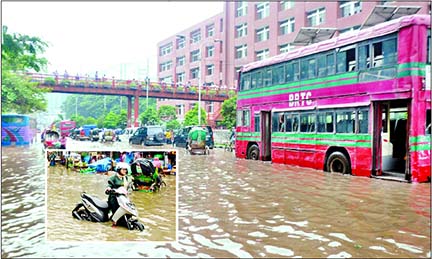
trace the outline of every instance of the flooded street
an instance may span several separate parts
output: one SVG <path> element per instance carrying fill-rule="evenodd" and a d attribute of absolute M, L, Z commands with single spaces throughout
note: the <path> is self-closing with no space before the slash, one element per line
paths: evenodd
<path fill-rule="evenodd" d="M 48 201 L 48 207 L 53 208 L 48 214 L 48 225 L 45 221 L 45 162 L 40 143 L 29 148 L 7 147 L 2 148 L 2 258 L 19 257 L 231 257 L 349 257 L 426 258 L 431 256 L 431 215 L 430 184 L 410 184 L 326 173 L 314 170 L 264 162 L 236 159 L 232 153 L 218 149 L 212 150 L 209 156 L 189 155 L 179 148 L 177 163 L 178 191 L 178 241 L 169 243 L 159 242 L 116 242 L 102 243 L 94 240 L 114 240 L 118 238 L 140 240 L 155 240 L 165 236 L 172 236 L 165 231 L 172 218 L 165 218 L 167 212 L 150 199 L 157 197 L 159 201 L 165 193 L 156 196 L 145 193 L 132 193 L 131 200 L 136 204 L 140 203 L 140 217 L 146 226 L 145 232 L 129 234 L 127 230 L 118 228 L 112 229 L 109 224 L 84 222 L 85 227 L 75 227 L 77 223 L 72 217 L 69 210 L 60 215 L 55 209 L 79 202 L 79 193 L 85 189 L 102 198 L 106 175 L 87 175 L 75 177 L 68 172 L 54 168 L 52 186 L 47 187 L 49 195 L 52 190 L 59 198 Z M 75 240 L 80 242 L 53 242 L 44 240 L 47 226 L 49 239 Z M 148 204 L 152 204 L 155 213 L 148 213 Z"/>
<path fill-rule="evenodd" d="M 163 178 L 167 185 L 159 192 L 152 193 L 135 191 L 128 196 L 138 209 L 139 221 L 145 225 L 145 229 L 143 232 L 135 231 L 128 231 L 128 229 L 123 227 L 116 227 L 114 236 L 111 227 L 111 222 L 99 223 L 101 224 L 84 221 L 79 221 L 73 218 L 71 212 L 79 202 L 81 202 L 80 194 L 84 191 L 88 194 L 98 197 L 103 201 L 107 201 L 107 196 L 104 192 L 106 187 L 109 176 L 105 174 L 81 174 L 74 170 L 66 170 L 64 166 L 59 165 L 48 168 L 47 203 L 47 239 L 50 241 L 80 241 L 84 240 L 93 241 L 176 241 L 176 183 L 174 175 L 168 175 Z"/>

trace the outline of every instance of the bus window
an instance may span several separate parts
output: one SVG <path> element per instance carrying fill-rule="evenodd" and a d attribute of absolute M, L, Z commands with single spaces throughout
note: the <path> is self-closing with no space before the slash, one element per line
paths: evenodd
<path fill-rule="evenodd" d="M 392 39 L 386 40 L 382 42 L 383 66 L 384 65 L 391 65 L 396 64 L 397 60 L 397 43 L 396 38 L 394 38 Z"/>
<path fill-rule="evenodd" d="M 303 80 L 308 78 L 308 60 L 304 59 L 302 59 L 300 63 L 300 79 Z"/>
<path fill-rule="evenodd" d="M 293 127 L 292 123 L 293 125 L 293 114 L 286 114 L 285 118 L 286 126 L 286 132 L 292 132 L 293 130 L 292 125 Z"/>
<path fill-rule="evenodd" d="M 251 74 L 251 89 L 253 89 L 257 88 L 257 82 L 258 76 L 261 76 L 261 73 L 255 72 Z"/>
<path fill-rule="evenodd" d="M 316 77 L 317 73 L 316 63 L 316 59 L 314 58 L 308 60 L 308 78 L 311 79 Z"/>
<path fill-rule="evenodd" d="M 236 116 L 237 114 L 236 122 L 236 126 L 242 126 L 242 120 L 243 112 L 242 110 L 238 110 Z"/>
<path fill-rule="evenodd" d="M 317 132 L 329 132 L 329 133 L 333 132 L 333 126 L 334 116 L 333 112 L 319 112 L 317 115 L 317 121 L 318 125 L 317 128 Z"/>
<path fill-rule="evenodd" d="M 334 53 L 333 53 L 326 55 L 327 63 L 327 75 L 331 75 L 335 74 L 335 60 L 334 55 L 335 57 Z"/>
<path fill-rule="evenodd" d="M 291 118 L 292 124 L 292 132 L 298 132 L 299 130 L 299 126 L 300 122 L 299 118 L 299 114 L 292 114 L 292 120 Z"/>
<path fill-rule="evenodd" d="M 355 115 L 355 111 L 336 111 L 336 132 L 339 133 L 354 133 Z"/>
<path fill-rule="evenodd" d="M 324 55 L 320 55 L 317 60 L 318 70 L 318 77 L 322 77 L 326 76 L 327 65 L 326 64 L 326 56 Z"/>
<path fill-rule="evenodd" d="M 298 61 L 293 61 L 295 62 L 289 62 L 286 66 L 286 82 L 290 82 L 297 81 L 299 80 L 299 76 L 300 74 Z"/>
<path fill-rule="evenodd" d="M 254 131 L 256 132 L 260 132 L 260 117 L 259 113 L 258 113 L 254 115 Z"/>
<path fill-rule="evenodd" d="M 337 72 L 340 73 L 350 71 L 354 71 L 356 68 L 356 48 L 352 46 L 348 46 L 350 47 L 341 48 L 337 54 Z"/>
<path fill-rule="evenodd" d="M 315 132 L 315 126 L 316 118 L 315 113 L 304 113 L 300 115 L 300 132 Z"/>
<path fill-rule="evenodd" d="M 426 135 L 431 135 L 431 111 L 429 108 L 426 112 Z"/>
<path fill-rule="evenodd" d="M 242 74 L 241 83 L 242 81 L 241 86 L 241 90 L 246 90 L 250 89 L 251 77 L 251 75 L 249 74 Z"/>
<path fill-rule="evenodd" d="M 263 76 L 263 86 L 270 86 L 272 83 L 272 70 L 271 68 L 267 68 L 264 73 Z"/>
<path fill-rule="evenodd" d="M 272 74 L 273 78 L 272 79 L 272 83 L 273 85 L 282 84 L 285 82 L 285 75 L 284 66 L 282 65 L 277 66 L 273 67 L 273 71 Z"/>
<path fill-rule="evenodd" d="M 370 56 L 369 45 L 359 46 L 359 69 L 366 69 L 370 68 Z"/>
<path fill-rule="evenodd" d="M 250 115 L 249 110 L 243 110 L 242 126 L 250 126 Z"/>
<path fill-rule="evenodd" d="M 373 67 L 379 67 L 383 65 L 382 44 L 382 42 L 377 42 L 373 44 Z"/>
<path fill-rule="evenodd" d="M 363 134 L 367 134 L 368 132 L 368 110 L 364 110 L 362 109 L 358 111 L 358 133 Z"/>
<path fill-rule="evenodd" d="M 431 57 L 432 55 L 430 46 L 431 42 L 431 30 L 428 30 L 427 45 L 427 63 L 431 64 L 429 63 L 431 63 Z"/>
<path fill-rule="evenodd" d="M 283 113 L 281 112 L 275 112 L 274 114 L 273 112 L 272 119 L 272 131 L 275 132 L 279 132 L 280 127 L 279 122 L 281 116 L 283 116 Z"/>

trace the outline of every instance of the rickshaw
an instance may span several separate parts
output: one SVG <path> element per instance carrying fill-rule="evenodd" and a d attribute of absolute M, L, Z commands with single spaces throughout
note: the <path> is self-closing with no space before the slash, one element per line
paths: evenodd
<path fill-rule="evenodd" d="M 155 168 L 151 160 L 146 159 L 142 158 L 139 158 L 130 165 L 131 173 L 133 177 L 133 189 L 137 191 L 151 192 L 159 190 L 161 187 L 166 186 L 166 183 L 163 181 L 161 176 Z"/>
<path fill-rule="evenodd" d="M 206 144 L 206 138 L 207 132 L 205 128 L 197 126 L 195 126 L 189 131 L 186 145 L 186 149 L 188 150 L 190 154 L 209 154 L 209 148 Z"/>
<path fill-rule="evenodd" d="M 115 142 L 116 140 L 116 135 L 114 130 L 111 129 L 107 129 L 103 131 L 101 139 L 101 142 L 112 141 L 110 142 Z"/>
<path fill-rule="evenodd" d="M 63 135 L 63 137 L 60 136 L 59 132 L 58 132 L 54 130 L 46 130 L 44 134 L 43 140 L 43 144 L 45 149 L 65 149 L 66 147 L 66 139 Z"/>

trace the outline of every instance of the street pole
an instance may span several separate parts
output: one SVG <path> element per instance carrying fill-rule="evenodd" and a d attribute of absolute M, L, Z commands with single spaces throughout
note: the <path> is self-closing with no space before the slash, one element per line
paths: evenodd
<path fill-rule="evenodd" d="M 198 77 L 198 125 L 202 124 L 201 123 L 201 78 L 202 58 L 201 47 L 200 50 L 200 61 Z"/>
<path fill-rule="evenodd" d="M 146 110 L 148 107 L 148 89 L 150 80 L 149 77 L 149 58 L 147 58 L 147 69 L 146 73 L 147 71 L 146 82 Z"/>
<path fill-rule="evenodd" d="M 148 95 L 149 81 L 150 81 L 148 77 L 146 77 L 146 110 L 148 107 Z"/>

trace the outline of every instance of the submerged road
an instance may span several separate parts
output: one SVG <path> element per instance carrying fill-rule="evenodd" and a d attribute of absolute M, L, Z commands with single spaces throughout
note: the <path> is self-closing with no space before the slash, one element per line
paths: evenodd
<path fill-rule="evenodd" d="M 431 214 L 430 183 L 411 184 L 325 173 L 321 171 L 265 162 L 236 159 L 233 153 L 216 148 L 207 156 L 192 156 L 179 149 L 177 162 L 178 180 L 178 240 L 174 242 L 104 243 L 88 241 L 85 235 L 77 242 L 77 233 L 72 229 L 64 235 L 59 232 L 52 237 L 63 242 L 46 242 L 46 220 L 45 160 L 40 143 L 29 147 L 3 147 L 2 155 L 2 258 L 21 257 L 152 257 L 312 257 L 317 258 L 344 257 L 431 258 Z M 96 236 L 129 235 L 123 231 L 101 225 L 100 229 L 93 226 L 87 230 Z M 57 177 L 56 181 L 66 185 L 77 185 L 69 178 Z M 164 217 L 162 212 L 158 217 L 147 219 L 152 222 L 159 222 L 164 227 Z M 59 209 L 67 209 L 63 217 L 68 217 L 70 208 L 57 205 Z M 75 198 L 69 196 L 65 202 L 76 203 Z M 69 233 L 71 242 L 63 241 L 68 239 Z M 144 211 L 140 211 L 140 215 L 146 215 Z"/>

